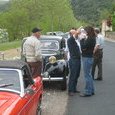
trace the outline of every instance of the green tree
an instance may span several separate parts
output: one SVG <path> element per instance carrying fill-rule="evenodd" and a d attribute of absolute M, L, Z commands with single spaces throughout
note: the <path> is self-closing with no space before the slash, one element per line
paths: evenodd
<path fill-rule="evenodd" d="M 80 20 L 84 20 L 85 22 L 95 24 L 93 25 L 98 25 L 100 22 L 100 15 L 103 14 L 101 13 L 105 11 L 105 9 L 109 11 L 111 9 L 113 1 L 115 1 L 115 0 L 71 0 L 71 4 L 72 4 L 75 17 Z M 101 17 L 102 19 L 102 16 Z"/>
<path fill-rule="evenodd" d="M 28 36 L 30 33 L 32 28 L 36 26 L 42 28 L 44 34 L 47 31 L 58 31 L 56 30 L 67 31 L 72 27 L 78 27 L 84 22 L 78 21 L 77 21 L 73 14 L 73 13 L 69 0 L 31 0 L 10 0 L 10 9 L 6 12 L 4 12 L 0 14 L 1 18 L 0 21 L 1 19 L 0 26 L 1 24 L 2 28 L 6 28 L 8 30 L 10 41 L 16 40 L 17 39 L 21 39 L 25 36 Z"/>
<path fill-rule="evenodd" d="M 115 30 L 115 0 L 114 0 L 111 11 L 112 13 L 111 12 L 112 16 L 112 28 L 114 32 Z"/>

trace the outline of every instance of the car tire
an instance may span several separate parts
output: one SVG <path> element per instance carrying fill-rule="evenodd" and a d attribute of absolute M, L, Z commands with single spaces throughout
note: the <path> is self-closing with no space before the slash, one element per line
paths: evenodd
<path fill-rule="evenodd" d="M 66 78 L 67 74 L 68 70 L 67 72 L 67 67 L 64 67 L 63 76 L 63 81 L 61 83 L 61 88 L 62 90 L 66 90 L 67 88 L 67 79 Z"/>
<path fill-rule="evenodd" d="M 67 84 L 66 75 L 65 77 L 64 75 L 63 80 L 61 83 L 61 88 L 62 90 L 66 90 L 67 88 Z"/>
<path fill-rule="evenodd" d="M 40 99 L 38 105 L 37 106 L 36 115 L 42 115 L 42 110 L 41 105 L 42 99 Z"/>

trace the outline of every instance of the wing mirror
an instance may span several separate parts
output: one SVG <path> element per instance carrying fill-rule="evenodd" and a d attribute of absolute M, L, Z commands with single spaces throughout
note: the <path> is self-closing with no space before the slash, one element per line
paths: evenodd
<path fill-rule="evenodd" d="M 27 91 L 27 94 L 33 95 L 35 93 L 33 89 L 31 88 L 27 88 L 26 93 Z"/>

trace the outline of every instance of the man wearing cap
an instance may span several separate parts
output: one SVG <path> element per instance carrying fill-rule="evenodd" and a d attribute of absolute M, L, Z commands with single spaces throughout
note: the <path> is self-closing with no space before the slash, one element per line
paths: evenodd
<path fill-rule="evenodd" d="M 36 76 L 41 75 L 42 67 L 42 59 L 41 48 L 41 44 L 39 40 L 38 40 L 40 37 L 41 33 L 41 29 L 37 28 L 33 28 L 32 33 L 32 35 L 26 39 L 26 40 L 23 45 L 23 55 L 25 55 L 27 63 L 28 63 L 31 68 L 33 77 L 38 77 Z"/>

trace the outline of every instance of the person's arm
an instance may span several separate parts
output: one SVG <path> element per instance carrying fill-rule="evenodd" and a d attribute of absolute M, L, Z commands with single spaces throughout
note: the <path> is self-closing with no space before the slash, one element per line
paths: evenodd
<path fill-rule="evenodd" d="M 100 42 L 101 38 L 99 37 L 97 38 L 96 39 L 96 45 L 95 45 L 93 53 L 95 54 L 95 53 L 100 47 L 101 40 Z"/>
<path fill-rule="evenodd" d="M 95 55 L 95 52 L 99 49 L 99 45 L 97 43 L 94 48 L 93 52 Z"/>
<path fill-rule="evenodd" d="M 80 40 L 81 50 L 85 50 L 86 49 L 85 44 L 85 39 L 82 39 Z"/>
<path fill-rule="evenodd" d="M 35 46 L 35 56 L 38 61 L 42 61 L 41 46 L 41 45 L 40 41 L 36 41 Z"/>

